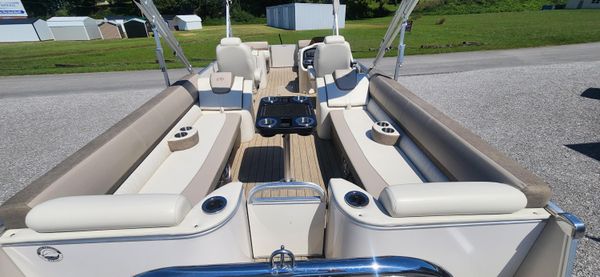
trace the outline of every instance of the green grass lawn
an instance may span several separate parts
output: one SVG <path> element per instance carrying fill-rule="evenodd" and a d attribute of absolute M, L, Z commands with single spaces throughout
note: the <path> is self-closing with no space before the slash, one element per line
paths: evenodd
<path fill-rule="evenodd" d="M 421 16 L 414 22 L 413 32 L 406 34 L 407 54 L 422 54 L 545 46 L 600 41 L 600 11 L 587 10 L 559 11 L 549 11 L 433 16 Z M 142 39 L 104 40 L 72 42 L 0 43 L 0 75 L 14 75 L 85 72 L 156 69 L 154 46 L 152 37 Z M 351 44 L 355 58 L 364 58 L 373 57 L 385 31 L 390 18 L 378 18 L 365 20 L 347 21 L 346 28 L 340 31 Z M 175 33 L 194 67 L 202 67 L 215 58 L 215 47 L 224 34 L 224 26 L 206 26 L 203 30 Z M 300 39 L 329 35 L 331 30 L 301 31 L 290 31 L 277 29 L 261 25 L 235 25 L 232 30 L 245 41 L 267 41 L 272 44 L 279 44 L 279 34 L 284 43 L 295 43 Z M 167 55 L 169 68 L 182 67 L 172 55 Z M 464 41 L 482 43 L 476 46 L 460 46 Z M 441 18 L 445 18 L 445 23 L 441 25 L 434 24 Z M 421 48 L 422 45 L 434 46 L 436 48 Z"/>

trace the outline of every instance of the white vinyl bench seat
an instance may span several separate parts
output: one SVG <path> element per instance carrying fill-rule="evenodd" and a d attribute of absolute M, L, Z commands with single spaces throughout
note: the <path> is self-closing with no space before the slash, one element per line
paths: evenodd
<path fill-rule="evenodd" d="M 153 193 L 184 194 L 193 205 L 215 188 L 239 134 L 240 118 L 239 114 L 222 113 L 202 114 L 198 107 L 194 106 L 190 111 L 163 139 L 121 186 L 114 194 Z M 200 137 L 196 145 L 186 150 L 171 152 L 167 140 L 185 126 L 191 126 L 198 130 Z"/>
<path fill-rule="evenodd" d="M 410 162 L 404 153 L 399 149 L 397 145 L 385 145 L 375 142 L 370 136 L 371 128 L 376 121 L 372 118 L 367 110 L 361 109 L 350 109 L 348 110 L 332 110 L 330 114 L 334 135 L 337 139 L 346 157 L 358 176 L 360 182 L 368 192 L 377 197 L 385 187 L 391 184 L 408 184 L 421 183 L 424 181 Z"/>

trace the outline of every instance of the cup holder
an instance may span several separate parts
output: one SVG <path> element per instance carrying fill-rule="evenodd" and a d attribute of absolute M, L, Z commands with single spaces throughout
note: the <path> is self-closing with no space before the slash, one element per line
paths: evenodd
<path fill-rule="evenodd" d="M 179 132 L 174 135 L 176 138 L 182 138 L 187 136 L 188 134 L 188 132 Z"/>
<path fill-rule="evenodd" d="M 385 133 L 389 133 L 389 134 L 397 132 L 395 130 L 395 129 L 387 127 L 386 128 L 382 128 L 382 131 Z"/>
<path fill-rule="evenodd" d="M 395 145 L 397 142 L 400 136 L 399 132 L 387 121 L 380 121 L 373 124 L 372 129 L 371 135 L 373 140 L 378 143 L 385 145 Z"/>
<path fill-rule="evenodd" d="M 266 103 L 273 104 L 279 101 L 279 98 L 278 97 L 270 96 L 266 96 L 268 97 L 264 97 L 260 100 Z"/>
<path fill-rule="evenodd" d="M 295 119 L 295 123 L 300 126 L 307 127 L 312 125 L 316 122 L 315 121 L 313 118 L 309 117 L 299 117 Z"/>
<path fill-rule="evenodd" d="M 196 129 L 190 126 L 183 126 L 185 127 L 180 127 L 176 133 L 171 136 L 167 141 L 169 147 L 172 152 L 185 150 L 190 148 L 194 146 L 198 143 L 199 139 L 198 133 Z"/>
<path fill-rule="evenodd" d="M 272 128 L 276 126 L 277 124 L 277 119 L 273 118 L 262 118 L 264 119 L 260 119 L 257 123 L 258 126 L 262 128 Z"/>
<path fill-rule="evenodd" d="M 293 96 L 292 99 L 293 102 L 300 103 L 304 103 L 308 101 L 308 97 L 304 96 Z"/>

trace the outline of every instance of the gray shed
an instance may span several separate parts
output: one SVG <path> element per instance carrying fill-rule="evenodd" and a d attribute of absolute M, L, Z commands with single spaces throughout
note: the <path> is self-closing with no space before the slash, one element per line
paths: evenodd
<path fill-rule="evenodd" d="M 329 4 L 292 3 L 288 4 L 266 7 L 267 25 L 273 27 L 292 30 L 306 30 L 329 29 L 333 28 L 333 6 Z M 338 18 L 339 28 L 344 28 L 345 24 L 346 5 L 340 5 L 338 13 Z"/>
<path fill-rule="evenodd" d="M 23 19 L 10 19 L 0 20 L 0 42 L 15 42 L 38 41 L 53 40 L 54 38 L 45 20 L 33 18 L 25 18 Z"/>
<path fill-rule="evenodd" d="M 86 40 L 101 39 L 102 36 L 95 20 L 88 17 L 53 17 L 48 20 L 48 25 L 56 40 Z"/>

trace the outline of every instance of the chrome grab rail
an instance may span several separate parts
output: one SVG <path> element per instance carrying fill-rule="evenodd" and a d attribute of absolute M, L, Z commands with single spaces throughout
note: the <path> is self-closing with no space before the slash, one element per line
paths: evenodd
<path fill-rule="evenodd" d="M 575 239 L 582 239 L 585 234 L 586 228 L 584 222 L 574 215 L 570 213 L 563 211 L 559 206 L 552 202 L 548 202 L 546 207 L 549 212 L 559 220 L 568 223 L 573 229 L 571 236 Z"/>
<path fill-rule="evenodd" d="M 313 183 L 307 182 L 273 182 L 271 183 L 259 184 L 252 188 L 248 194 L 248 203 L 252 204 L 270 202 L 277 202 L 300 201 L 305 201 L 307 200 L 314 201 L 315 197 L 283 197 L 261 198 L 256 198 L 255 195 L 259 192 L 270 189 L 309 189 L 316 192 L 319 196 L 319 200 L 324 203 L 325 199 L 325 192 L 320 186 Z"/>
<path fill-rule="evenodd" d="M 291 276 L 378 276 L 384 275 L 448 277 L 452 275 L 442 268 L 432 263 L 417 258 L 394 256 L 381 257 L 342 259 L 331 260 L 327 259 L 299 261 L 292 267 L 277 268 L 274 270 L 269 262 L 255 263 L 214 265 L 198 266 L 185 266 L 164 268 L 154 270 L 137 275 L 146 277 L 161 276 L 276 276 L 280 275 Z"/>

